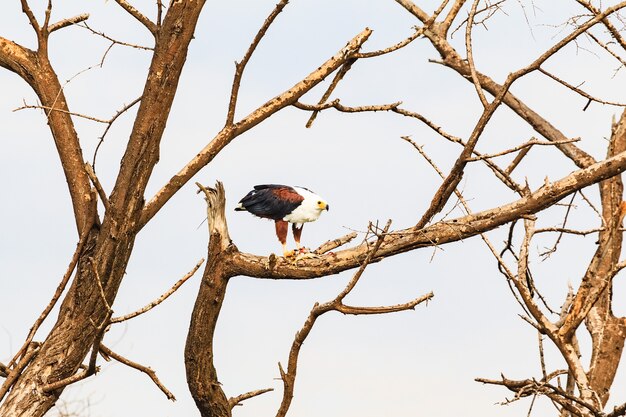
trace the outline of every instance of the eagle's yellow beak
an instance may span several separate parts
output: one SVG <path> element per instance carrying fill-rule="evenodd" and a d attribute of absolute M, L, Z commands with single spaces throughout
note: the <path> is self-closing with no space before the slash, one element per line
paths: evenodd
<path fill-rule="evenodd" d="M 329 205 L 324 201 L 318 201 L 318 203 L 317 204 L 320 210 L 329 210 Z"/>

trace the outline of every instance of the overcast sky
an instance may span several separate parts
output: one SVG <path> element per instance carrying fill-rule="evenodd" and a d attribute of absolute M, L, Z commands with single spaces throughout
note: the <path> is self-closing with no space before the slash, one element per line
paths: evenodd
<path fill-rule="evenodd" d="M 485 245 L 477 238 L 434 249 L 423 249 L 370 266 L 346 302 L 355 305 L 399 304 L 434 290 L 434 300 L 411 311 L 391 315 L 351 317 L 330 313 L 319 320 L 301 351 L 295 397 L 289 415 L 300 417 L 451 416 L 525 416 L 530 402 L 496 405 L 512 394 L 473 382 L 475 377 L 541 378 L 535 330 L 518 317 L 521 311 Z M 320 114 L 311 130 L 304 127 L 309 113 L 288 108 L 237 139 L 193 179 L 209 186 L 221 179 L 226 186 L 228 227 L 239 250 L 261 255 L 281 252 L 272 223 L 232 210 L 254 184 L 277 183 L 306 186 L 326 198 L 332 209 L 304 228 L 302 242 L 311 248 L 354 230 L 364 232 L 369 221 L 393 219 L 393 229 L 413 225 L 426 208 L 441 180 L 422 158 L 401 136 L 410 134 L 446 172 L 460 150 L 415 121 L 390 114 Z M 35 94 L 15 75 L 3 69 L 0 73 L 0 175 L 4 196 L 0 205 L 0 362 L 9 360 L 21 344 L 33 322 L 49 300 L 72 255 L 77 239 L 67 188 L 43 113 L 35 110 L 12 111 L 25 103 L 36 104 Z M 286 363 L 290 344 L 314 303 L 335 298 L 353 272 L 304 282 L 257 280 L 239 276 L 231 280 L 216 332 L 216 367 L 227 397 L 270 386 L 277 390 L 246 402 L 233 413 L 241 417 L 274 415 L 282 395 L 277 362 Z M 136 319 L 113 327 L 105 337 L 105 345 L 130 359 L 152 367 L 179 401 L 169 402 L 147 376 L 117 363 L 100 361 L 101 373 L 64 391 L 62 399 L 78 409 L 89 403 L 87 415 L 94 417 L 158 416 L 198 416 L 185 382 L 183 351 L 191 312 L 199 284 L 200 273 L 158 308 Z M 309 74 L 367 26 L 374 30 L 364 49 L 373 50 L 389 46 L 410 35 L 417 21 L 392 0 L 293 1 L 286 7 L 259 46 L 244 74 L 237 115 L 238 119 Z M 205 145 L 224 124 L 235 61 L 240 59 L 276 0 L 208 1 L 198 25 L 162 145 L 161 157 L 147 190 L 147 199 Z M 426 40 L 420 38 L 402 50 L 382 58 L 359 61 L 333 94 L 348 105 L 365 105 L 402 101 L 404 108 L 421 113 L 451 133 L 466 139 L 481 113 L 473 86 L 451 71 L 427 60 L 439 57 Z M 141 233 L 113 308 L 117 316 L 132 311 L 155 299 L 206 255 L 205 203 L 190 183 L 179 192 Z M 141 94 L 150 57 L 147 51 L 115 46 L 98 66 L 110 43 L 75 26 L 51 35 L 50 56 L 62 82 L 72 111 L 106 119 Z M 560 25 L 579 10 L 573 2 L 533 1 L 510 1 L 473 35 L 475 66 L 498 82 L 536 57 L 571 30 Z M 594 104 L 583 113 L 586 100 L 534 73 L 514 85 L 512 91 L 570 137 L 581 137 L 580 147 L 602 159 L 612 118 L 620 109 Z M 609 100 L 624 101 L 624 71 L 613 73 L 618 66 L 581 39 L 578 49 L 570 45 L 545 65 L 557 75 Z M 562 303 L 568 281 L 577 283 L 593 253 L 595 237 L 565 237 L 558 253 L 543 264 L 535 259 L 533 274 L 556 308 Z M 89 26 L 121 41 L 151 46 L 149 33 L 112 1 L 56 1 L 52 21 L 87 12 Z M 460 188 L 475 211 L 514 200 L 481 164 L 470 164 Z M 117 121 L 97 155 L 96 169 L 106 191 L 112 188 L 135 112 L 130 111 Z M 478 145 L 482 152 L 496 152 L 521 143 L 536 134 L 509 111 L 500 109 Z M 516 179 L 536 189 L 546 177 L 556 180 L 575 169 L 557 151 L 534 150 L 518 170 Z M 18 1 L 5 3 L 0 18 L 0 35 L 32 48 L 37 42 Z M 75 118 L 85 157 L 90 162 L 104 125 Z M 572 225 L 596 227 L 594 213 L 581 202 L 572 215 Z M 623 402 L 626 382 L 622 372 L 615 382 L 612 401 Z M 152 0 L 130 2 L 152 18 L 157 10 Z M 623 285 L 615 288 L 616 314 L 625 313 Z M 558 222 L 565 209 L 556 207 L 540 219 L 547 224 Z M 553 348 L 546 348 L 549 368 L 563 367 Z M 56 309 L 36 338 L 42 340 L 54 321 Z M 455 34 L 453 44 L 463 54 L 463 30 Z M 320 87 L 302 101 L 316 103 L 324 90 Z M 494 243 L 501 246 L 505 230 L 489 233 Z M 537 251 L 553 244 L 554 236 L 537 241 Z M 30 1 L 41 20 L 45 1 Z M 422 0 L 419 4 L 430 13 L 439 2 Z M 450 217 L 462 215 L 450 205 Z M 597 197 L 595 188 L 587 191 L 589 198 Z M 535 407 L 551 410 L 544 401 Z"/>

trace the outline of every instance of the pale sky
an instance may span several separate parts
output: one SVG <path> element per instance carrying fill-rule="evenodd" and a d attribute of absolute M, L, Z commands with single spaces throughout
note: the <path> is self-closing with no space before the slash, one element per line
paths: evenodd
<path fill-rule="evenodd" d="M 535 330 L 518 316 L 521 312 L 489 251 L 478 237 L 436 249 L 428 248 L 397 256 L 369 267 L 346 303 L 370 306 L 403 303 L 433 290 L 435 297 L 428 305 L 392 315 L 351 317 L 331 312 L 320 319 L 301 350 L 295 395 L 289 415 L 298 417 L 457 416 L 527 416 L 528 399 L 505 406 L 495 404 L 513 396 L 506 390 L 473 382 L 476 377 L 498 378 L 501 372 L 511 378 L 541 377 Z M 446 172 L 460 151 L 418 122 L 389 113 L 345 114 L 325 110 L 310 129 L 303 127 L 310 114 L 296 109 L 286 109 L 235 140 L 193 180 L 210 185 L 221 179 L 226 187 L 229 231 L 241 251 L 262 255 L 281 252 L 271 223 L 231 209 L 255 184 L 278 183 L 306 186 L 326 198 L 332 209 L 304 228 L 303 243 L 311 248 L 354 230 L 365 231 L 369 221 L 393 219 L 393 228 L 405 228 L 417 222 L 441 181 L 435 172 L 401 136 L 410 134 Z M 11 111 L 25 103 L 36 104 L 35 95 L 22 80 L 2 68 L 0 110 L 0 172 L 4 198 L 0 210 L 0 362 L 7 362 L 21 345 L 31 325 L 51 297 L 73 253 L 77 239 L 67 189 L 44 115 L 36 110 Z M 286 364 L 290 344 L 314 303 L 334 299 L 353 272 L 303 282 L 258 280 L 240 276 L 231 280 L 216 332 L 216 368 L 227 397 L 271 386 L 275 391 L 247 401 L 233 412 L 238 417 L 274 415 L 283 393 L 277 363 Z M 145 375 L 118 363 L 100 361 L 101 373 L 67 389 L 61 398 L 72 408 L 90 407 L 82 415 L 93 417 L 156 416 L 199 416 L 185 382 L 183 351 L 191 313 L 200 280 L 200 272 L 162 305 L 137 319 L 113 327 L 105 336 L 105 344 L 123 356 L 153 368 L 178 401 L 170 402 Z M 237 117 L 243 116 L 309 74 L 367 26 L 374 31 L 364 50 L 385 48 L 410 35 L 418 22 L 393 0 L 359 1 L 293 1 L 286 7 L 259 46 L 244 74 Z M 224 123 L 234 67 L 276 1 L 272 0 L 208 1 L 199 22 L 162 145 L 161 158 L 148 187 L 148 199 L 216 134 Z M 423 114 L 452 134 L 466 139 L 481 113 L 473 86 L 450 70 L 427 60 L 439 57 L 427 41 L 420 38 L 402 50 L 382 58 L 359 61 L 332 95 L 348 105 L 383 104 L 402 100 L 404 108 Z M 113 310 L 119 316 L 153 301 L 206 255 L 205 204 L 191 183 L 182 189 L 140 234 Z M 109 43 L 81 28 L 71 27 L 51 35 L 50 57 L 62 81 L 72 79 L 64 88 L 72 111 L 106 119 L 141 94 L 150 53 L 115 45 L 102 65 L 74 77 L 78 72 L 98 64 Z M 499 81 L 540 54 L 570 31 L 558 26 L 579 9 L 569 1 L 509 1 L 484 27 L 474 30 L 474 57 L 477 68 Z M 583 113 L 586 100 L 535 73 L 513 85 L 512 91 L 570 137 L 582 137 L 581 147 L 601 159 L 616 108 L 594 104 Z M 580 50 L 570 45 L 544 66 L 563 78 L 609 100 L 624 101 L 624 71 L 613 74 L 618 65 L 581 38 Z M 577 283 L 593 253 L 595 237 L 564 237 L 559 252 L 543 264 L 536 256 L 532 265 L 537 282 L 556 308 L 561 305 L 568 281 Z M 52 21 L 87 12 L 89 26 L 119 40 L 151 46 L 149 33 L 111 0 L 69 1 L 55 3 Z M 470 165 L 460 186 L 473 211 L 512 201 L 515 197 L 494 180 L 483 164 Z M 477 146 L 483 152 L 496 152 L 522 143 L 535 134 L 516 116 L 502 107 Z M 557 179 L 576 169 L 555 150 L 537 149 L 518 168 L 516 179 L 536 189 L 546 177 Z M 105 189 L 110 192 L 134 115 L 132 111 L 118 119 L 99 151 L 96 168 Z M 0 35 L 32 48 L 36 39 L 18 2 L 6 2 L 0 15 Z M 105 126 L 75 118 L 86 160 L 90 160 Z M 579 200 L 570 220 L 584 229 L 598 226 L 593 212 Z M 625 402 L 626 380 L 622 372 L 614 383 L 612 403 Z M 539 217 L 542 224 L 557 224 L 565 211 L 557 207 Z M 615 313 L 626 313 L 623 284 L 615 288 Z M 131 1 L 152 18 L 156 11 L 153 0 Z M 564 366 L 553 348 L 545 347 L 550 369 Z M 42 341 L 56 317 L 56 309 L 35 338 Z M 537 250 L 553 245 L 555 235 L 536 240 Z M 452 39 L 463 55 L 464 26 Z M 507 230 L 488 233 L 499 248 Z M 320 87 L 302 101 L 314 104 L 324 91 Z M 30 1 L 41 20 L 45 1 Z M 554 412 L 544 399 L 535 405 L 538 411 Z M 420 6 L 431 12 L 439 2 L 422 0 Z M 592 187 L 585 194 L 596 199 L 597 191 Z"/>

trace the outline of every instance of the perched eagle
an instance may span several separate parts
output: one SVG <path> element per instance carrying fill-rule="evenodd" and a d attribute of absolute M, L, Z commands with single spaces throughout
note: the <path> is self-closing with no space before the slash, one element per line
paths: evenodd
<path fill-rule="evenodd" d="M 283 247 L 283 252 L 285 257 L 293 255 L 293 251 L 288 251 L 286 244 L 288 229 L 288 223 L 292 223 L 292 228 L 297 250 L 301 250 L 300 240 L 304 223 L 314 221 L 318 219 L 322 211 L 329 210 L 329 206 L 325 200 L 308 189 L 301 187 L 294 187 L 283 185 L 270 184 L 266 185 L 256 185 L 239 203 L 235 209 L 237 211 L 247 211 L 259 217 L 275 220 L 276 234 Z"/>

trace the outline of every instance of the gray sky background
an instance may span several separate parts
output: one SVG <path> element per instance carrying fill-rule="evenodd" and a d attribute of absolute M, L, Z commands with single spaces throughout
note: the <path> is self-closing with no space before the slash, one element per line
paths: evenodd
<path fill-rule="evenodd" d="M 429 248 L 394 257 L 369 267 L 347 302 L 356 305 L 384 305 L 404 302 L 434 290 L 435 300 L 412 311 L 392 315 L 351 317 L 330 313 L 320 319 L 302 349 L 291 415 L 300 417 L 449 416 L 526 416 L 528 400 L 505 406 L 494 404 L 511 396 L 505 390 L 477 384 L 474 377 L 541 378 L 535 330 L 519 318 L 520 311 L 486 246 L 477 238 L 435 249 Z M 354 230 L 365 231 L 368 221 L 393 219 L 393 228 L 409 227 L 421 216 L 441 180 L 401 135 L 411 135 L 446 172 L 460 150 L 415 121 L 390 114 L 340 114 L 329 110 L 319 115 L 312 129 L 304 128 L 309 113 L 288 108 L 234 141 L 194 179 L 210 186 L 218 179 L 225 182 L 230 235 L 242 251 L 263 255 L 281 251 L 272 224 L 231 210 L 253 185 L 272 182 L 306 186 L 328 199 L 332 210 L 304 228 L 303 244 L 313 247 Z M 77 240 L 66 186 L 43 113 L 35 110 L 11 111 L 24 103 L 36 104 L 36 98 L 24 81 L 3 69 L 0 73 L 0 172 L 4 197 L 0 206 L 0 361 L 7 361 L 19 347 L 33 322 L 49 300 L 67 266 Z M 277 362 L 286 363 L 290 344 L 314 303 L 331 300 L 353 275 L 349 273 L 303 282 L 257 280 L 239 276 L 231 280 L 216 332 L 216 367 L 227 396 L 267 387 L 277 389 L 233 410 L 238 417 L 273 415 L 282 397 Z M 340 1 L 292 1 L 277 19 L 246 68 L 237 113 L 238 119 L 309 74 L 367 26 L 374 30 L 365 50 L 387 47 L 410 35 L 417 21 L 392 0 Z M 117 363 L 102 362 L 100 374 L 66 390 L 61 399 L 78 408 L 89 399 L 89 417 L 198 416 L 185 382 L 183 351 L 188 324 L 199 283 L 200 273 L 158 308 L 132 321 L 114 327 L 105 337 L 105 344 L 130 359 L 152 367 L 179 401 L 169 402 L 147 376 Z M 235 60 L 239 60 L 276 1 L 209 1 L 200 20 L 164 138 L 160 161 L 148 186 L 147 199 L 205 145 L 224 123 Z M 402 50 L 382 58 L 359 61 L 333 94 L 345 104 L 360 105 L 403 101 L 404 108 L 421 113 L 451 133 L 466 139 L 481 113 L 473 86 L 444 67 L 427 61 L 439 57 L 427 41 L 420 38 Z M 113 310 L 118 315 L 133 311 L 159 296 L 206 255 L 205 205 L 192 183 L 183 188 L 141 233 Z M 50 54 L 61 80 L 73 80 L 64 86 L 71 110 L 105 119 L 141 94 L 150 53 L 118 46 L 112 48 L 102 66 L 74 75 L 99 63 L 109 43 L 76 26 L 51 35 Z M 537 57 L 571 29 L 559 27 L 570 15 L 582 12 L 573 2 L 507 1 L 500 12 L 474 32 L 474 55 L 477 68 L 499 81 Z M 516 83 L 511 90 L 570 137 L 582 137 L 581 147 L 600 159 L 604 155 L 611 119 L 620 109 L 593 104 L 583 113 L 586 100 L 535 73 Z M 613 73 L 617 65 L 581 38 L 578 49 L 571 44 L 544 66 L 568 81 L 608 100 L 624 101 L 624 71 Z M 533 274 L 555 308 L 561 306 L 568 280 L 576 285 L 594 251 L 595 237 L 564 237 L 559 252 L 545 262 L 533 259 Z M 71 1 L 55 3 L 53 22 L 88 11 L 90 26 L 119 40 L 151 46 L 147 31 L 111 1 Z M 477 211 L 514 200 L 482 164 L 470 164 L 461 186 L 473 210 Z M 576 169 L 555 150 L 535 148 L 516 172 L 516 179 L 537 189 L 547 177 L 557 179 Z M 528 140 L 534 133 L 509 111 L 501 107 L 479 143 L 480 152 L 497 152 Z M 135 112 L 129 111 L 113 126 L 98 154 L 96 171 L 106 190 L 111 190 Z M 36 39 L 18 2 L 6 2 L 0 15 L 0 35 L 32 48 Z M 86 159 L 90 160 L 105 126 L 75 118 Z M 590 228 L 597 225 L 593 212 L 578 198 L 571 225 Z M 626 379 L 619 373 L 610 400 L 623 403 Z M 557 206 L 541 216 L 540 225 L 555 224 L 565 211 Z M 617 283 L 615 314 L 624 314 L 624 284 Z M 152 18 L 156 12 L 153 0 L 131 2 Z M 548 367 L 564 366 L 546 342 Z M 554 244 L 554 235 L 536 240 L 537 251 Z M 464 28 L 452 38 L 460 53 L 463 49 Z M 56 310 L 37 335 L 40 341 L 54 322 Z M 500 246 L 506 231 L 497 230 L 488 235 Z M 45 1 L 32 0 L 32 5 L 41 20 Z M 322 86 L 302 101 L 315 103 L 323 92 Z M 421 1 L 420 6 L 431 12 L 439 2 Z M 537 410 L 551 410 L 551 405 L 539 400 Z M 586 196 L 597 198 L 595 187 L 586 191 Z M 462 214 L 450 205 L 450 217 Z"/>

